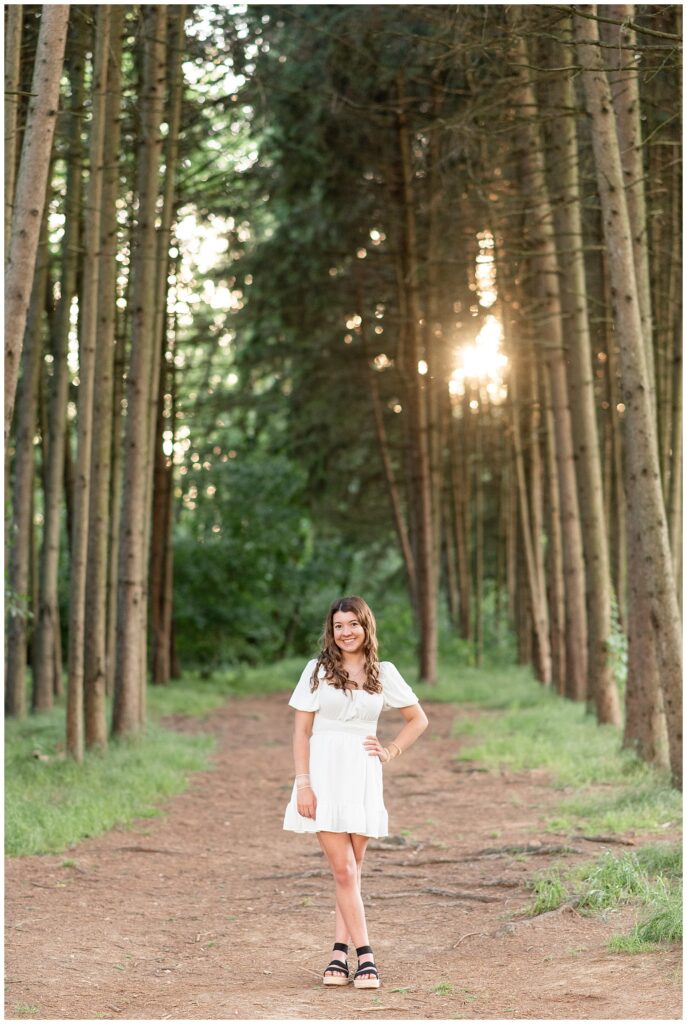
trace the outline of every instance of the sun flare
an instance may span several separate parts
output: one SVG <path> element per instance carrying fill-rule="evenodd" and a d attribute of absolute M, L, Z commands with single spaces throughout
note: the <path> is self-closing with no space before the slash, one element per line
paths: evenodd
<path fill-rule="evenodd" d="M 465 393 L 467 382 L 483 387 L 488 397 L 495 402 L 502 400 L 506 392 L 504 378 L 508 360 L 501 348 L 503 337 L 502 325 L 496 316 L 490 313 L 475 340 L 474 344 L 462 346 L 457 352 L 458 364 L 450 379 L 449 386 L 450 394 L 462 397 Z"/>

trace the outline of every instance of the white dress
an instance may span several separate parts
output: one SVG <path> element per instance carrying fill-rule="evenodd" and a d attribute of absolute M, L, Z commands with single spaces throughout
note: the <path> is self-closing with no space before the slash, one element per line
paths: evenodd
<path fill-rule="evenodd" d="M 342 691 L 329 684 L 324 677 L 324 668 L 320 667 L 320 681 L 316 690 L 311 692 L 310 681 L 316 662 L 312 659 L 305 668 L 288 704 L 295 709 L 315 713 L 310 744 L 310 781 L 317 800 L 316 819 L 302 817 L 298 812 L 296 782 L 285 813 L 283 829 L 302 833 L 325 831 L 353 833 L 378 838 L 388 835 L 388 818 L 383 799 L 383 770 L 379 758 L 369 754 L 363 744 L 365 737 L 376 734 L 377 721 L 383 708 L 400 708 L 418 703 L 418 698 L 391 662 L 381 662 L 379 676 L 384 693 L 373 694 L 364 690 Z"/>

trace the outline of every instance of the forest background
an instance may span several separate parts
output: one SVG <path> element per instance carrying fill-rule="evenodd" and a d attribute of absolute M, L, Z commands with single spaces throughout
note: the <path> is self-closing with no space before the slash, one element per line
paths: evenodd
<path fill-rule="evenodd" d="M 74 759 L 145 729 L 147 690 L 192 669 L 198 688 L 212 673 L 312 654 L 325 608 L 336 595 L 361 591 L 378 615 L 382 657 L 394 657 L 430 689 L 440 676 L 441 656 L 455 665 L 530 664 L 539 682 L 617 729 L 624 746 L 681 784 L 681 129 L 681 11 L 677 5 L 428 6 L 174 5 L 8 5 L 5 12 L 7 668 L 6 713 L 15 718 L 66 706 L 66 752 Z"/>

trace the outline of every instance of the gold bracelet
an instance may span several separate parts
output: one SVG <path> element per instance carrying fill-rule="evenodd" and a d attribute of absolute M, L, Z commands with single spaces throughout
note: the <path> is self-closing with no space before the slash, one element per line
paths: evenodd
<path fill-rule="evenodd" d="M 390 752 L 387 747 L 383 747 L 382 750 L 387 753 L 386 754 L 386 758 L 383 762 L 383 763 L 387 763 L 391 760 L 391 756 Z"/>
<path fill-rule="evenodd" d="M 394 746 L 398 750 L 398 754 L 394 756 L 400 757 L 403 752 L 402 748 L 394 741 L 391 741 L 389 745 L 390 746 Z"/>

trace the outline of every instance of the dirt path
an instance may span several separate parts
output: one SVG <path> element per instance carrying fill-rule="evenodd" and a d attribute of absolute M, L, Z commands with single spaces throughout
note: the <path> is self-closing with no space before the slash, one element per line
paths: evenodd
<path fill-rule="evenodd" d="M 483 854 L 482 850 L 512 844 L 562 845 L 570 838 L 544 833 L 543 823 L 556 798 L 543 775 L 455 770 L 456 740 L 450 737 L 455 707 L 426 704 L 431 726 L 419 744 L 387 772 L 386 797 L 392 833 L 406 845 L 372 843 L 365 864 L 364 887 L 370 933 L 383 981 L 380 991 L 323 988 L 320 974 L 329 957 L 333 931 L 333 887 L 314 838 L 281 831 L 291 778 L 290 715 L 283 696 L 235 701 L 204 722 L 183 725 L 217 733 L 216 771 L 195 775 L 188 792 L 169 801 L 167 815 L 81 843 L 66 855 L 25 858 L 6 862 L 6 1017 L 65 1019 L 482 1019 L 680 1019 L 680 951 L 629 956 L 608 954 L 605 940 L 632 923 L 627 910 L 592 919 L 568 910 L 517 924 L 510 916 L 529 902 L 525 881 L 552 861 L 551 855 Z M 599 854 L 601 846 L 577 840 L 567 863 Z"/>

